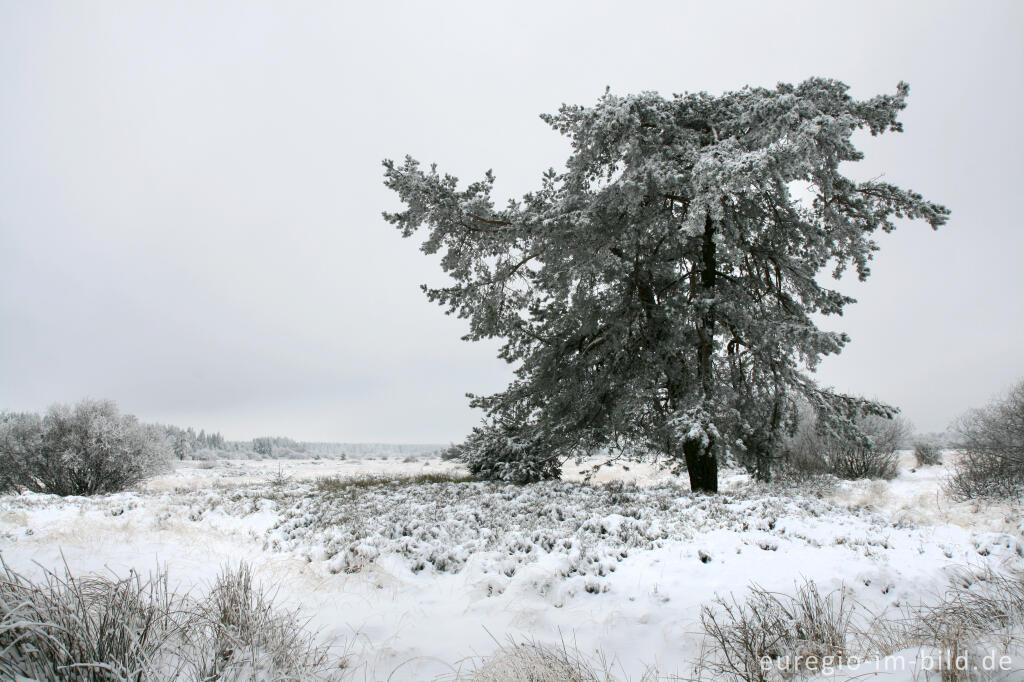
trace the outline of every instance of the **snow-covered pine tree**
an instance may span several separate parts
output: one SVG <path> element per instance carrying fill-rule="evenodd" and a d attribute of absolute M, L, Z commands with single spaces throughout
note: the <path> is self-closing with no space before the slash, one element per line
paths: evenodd
<path fill-rule="evenodd" d="M 840 172 L 840 164 L 863 158 L 852 142 L 854 131 L 901 131 L 897 115 L 905 106 L 909 86 L 900 82 L 895 93 L 855 101 L 839 81 L 814 78 L 798 84 L 711 94 L 603 96 L 593 107 L 566 106 L 543 119 L 572 142 L 564 172 L 546 171 L 539 189 L 498 209 L 492 199 L 493 174 L 460 190 L 458 180 L 407 157 L 402 165 L 385 160 L 385 184 L 403 200 L 406 210 L 384 215 L 406 238 L 426 227 L 425 253 L 443 253 L 441 265 L 454 281 L 449 288 L 425 289 L 429 298 L 471 323 L 466 339 L 504 338 L 499 356 L 516 365 L 516 379 L 498 395 L 472 397 L 472 405 L 485 409 L 488 422 L 467 443 L 470 459 L 514 457 L 518 465 L 479 468 L 492 476 L 513 470 L 518 480 L 558 475 L 550 463 L 597 449 L 658 453 L 688 472 L 693 490 L 717 491 L 718 454 L 725 443 L 753 450 L 756 459 L 768 461 L 797 395 L 806 399 L 830 428 L 855 433 L 854 419 L 862 412 L 891 414 L 889 407 L 819 389 L 808 374 L 825 354 L 838 353 L 848 340 L 844 334 L 819 330 L 811 314 L 837 315 L 853 300 L 820 284 L 815 277 L 830 264 L 836 277 L 851 265 L 864 280 L 874 249 L 873 232 L 894 230 L 894 218 L 920 218 L 936 228 L 947 220 L 948 210 L 910 191 L 879 181 L 855 182 Z"/>

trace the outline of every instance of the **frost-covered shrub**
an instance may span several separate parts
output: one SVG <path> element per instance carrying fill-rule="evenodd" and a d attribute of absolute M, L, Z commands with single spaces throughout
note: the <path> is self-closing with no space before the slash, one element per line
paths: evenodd
<path fill-rule="evenodd" d="M 466 464 L 471 474 L 482 480 L 492 480 L 523 484 L 559 478 L 561 474 L 561 459 L 559 455 L 539 446 L 538 441 L 523 433 L 502 425 L 476 427 L 463 444 L 454 447 L 455 455 L 449 455 L 449 459 L 459 459 Z"/>
<path fill-rule="evenodd" d="M 951 495 L 959 499 L 980 497 L 1019 498 L 1024 492 L 1024 382 L 1020 382 L 1005 398 L 964 416 L 955 427 L 956 445 L 962 451 L 948 484 Z"/>
<path fill-rule="evenodd" d="M 897 450 L 909 436 L 910 428 L 906 421 L 898 417 L 891 419 L 875 416 L 866 416 L 855 422 L 860 437 L 851 435 L 841 436 L 819 430 L 812 416 L 802 421 L 794 436 L 788 440 L 781 469 L 792 476 L 810 476 L 830 474 L 842 479 L 892 479 L 898 475 L 899 457 Z"/>
<path fill-rule="evenodd" d="M 86 495 L 116 492 L 136 484 L 167 466 L 170 452 L 161 429 L 141 424 L 133 415 L 121 415 L 113 401 L 85 400 L 74 406 L 54 405 L 43 418 L 36 414 L 0 413 L 0 488 L 66 495 Z"/>
<path fill-rule="evenodd" d="M 897 417 L 892 419 L 874 416 L 868 416 L 857 422 L 857 427 L 866 438 L 865 442 L 860 442 L 828 438 L 825 445 L 825 458 L 832 473 L 842 479 L 894 479 L 899 473 L 899 457 L 897 450 L 910 434 L 910 427 L 905 421 Z"/>
<path fill-rule="evenodd" d="M 439 456 L 441 460 L 446 461 L 460 460 L 461 454 L 460 446 L 459 446 L 453 444 L 448 447 L 441 450 Z"/>
<path fill-rule="evenodd" d="M 777 466 L 778 478 L 802 480 L 818 477 L 832 473 L 824 457 L 824 438 L 816 432 L 813 416 L 801 421 L 796 432 L 787 440 L 783 449 L 783 455 Z"/>
<path fill-rule="evenodd" d="M 833 451 L 829 457 L 831 473 L 839 478 L 848 480 L 869 479 L 891 480 L 898 475 L 899 458 L 895 452 L 880 452 L 869 447 L 844 444 Z"/>
<path fill-rule="evenodd" d="M 925 441 L 919 441 L 914 444 L 914 455 L 918 466 L 930 466 L 937 465 L 942 463 L 942 454 L 940 448 L 933 443 Z"/>
<path fill-rule="evenodd" d="M 0 412 L 0 492 L 7 492 L 16 488 L 17 482 L 24 477 L 26 464 L 40 448 L 42 428 L 40 415 L 31 413 Z"/>

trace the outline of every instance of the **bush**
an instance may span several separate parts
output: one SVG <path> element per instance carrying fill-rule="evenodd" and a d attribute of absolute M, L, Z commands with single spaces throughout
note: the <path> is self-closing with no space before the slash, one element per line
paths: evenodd
<path fill-rule="evenodd" d="M 957 499 L 984 497 L 1010 499 L 1019 498 L 1024 492 L 1024 382 L 1020 382 L 1006 397 L 980 409 L 972 411 L 960 419 L 955 428 L 956 446 L 962 451 L 948 484 L 950 495 Z"/>
<path fill-rule="evenodd" d="M 461 457 L 460 446 L 453 444 L 448 447 L 441 450 L 439 456 L 442 461 L 458 461 Z"/>
<path fill-rule="evenodd" d="M 890 480 L 899 474 L 899 456 L 897 451 L 909 437 L 910 428 L 906 421 L 898 417 L 890 419 L 872 415 L 863 417 L 855 424 L 863 438 L 843 437 L 819 431 L 813 415 L 805 414 L 796 432 L 787 442 L 780 472 L 783 476 L 802 478 L 831 474 L 842 479 L 881 479 Z"/>
<path fill-rule="evenodd" d="M 942 454 L 940 449 L 937 445 L 924 441 L 919 441 L 914 444 L 914 455 L 918 466 L 932 466 L 942 464 Z"/>
<path fill-rule="evenodd" d="M 781 457 L 776 468 L 776 477 L 784 481 L 806 481 L 831 474 L 831 470 L 823 455 L 824 449 L 824 437 L 817 432 L 814 415 L 806 411 L 802 414 L 797 431 L 786 440 Z"/>
<path fill-rule="evenodd" d="M 837 477 L 845 479 L 894 479 L 899 473 L 899 456 L 897 451 L 908 437 L 910 433 L 910 427 L 903 419 L 896 417 L 891 419 L 875 416 L 868 416 L 858 421 L 857 428 L 868 438 L 865 443 L 842 441 L 830 439 L 826 447 L 826 458 L 832 471 Z"/>
<path fill-rule="evenodd" d="M 121 415 L 113 401 L 84 400 L 73 407 L 54 405 L 43 418 L 36 414 L 0 413 L 0 490 L 25 490 L 62 495 L 86 495 L 117 492 L 136 484 L 167 466 L 170 454 L 161 429 L 140 424 L 133 415 Z"/>
<path fill-rule="evenodd" d="M 899 456 L 893 451 L 885 452 L 875 450 L 869 447 L 847 444 L 843 444 L 828 454 L 831 472 L 839 478 L 848 480 L 869 479 L 891 480 L 898 475 L 899 463 Z"/>

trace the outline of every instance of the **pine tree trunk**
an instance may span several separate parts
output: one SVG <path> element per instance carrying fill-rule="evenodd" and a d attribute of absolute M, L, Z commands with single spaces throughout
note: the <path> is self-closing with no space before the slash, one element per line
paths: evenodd
<path fill-rule="evenodd" d="M 688 440 L 683 443 L 684 455 L 690 482 L 692 492 L 718 493 L 718 472 L 717 459 L 714 452 L 715 442 L 710 439 L 706 444 L 699 440 Z"/>
<path fill-rule="evenodd" d="M 776 380 L 773 395 L 772 411 L 770 419 L 768 435 L 766 441 L 762 443 L 757 455 L 756 470 L 756 480 L 763 482 L 770 482 L 772 478 L 771 468 L 772 460 L 774 459 L 780 438 L 780 431 L 782 411 L 781 399 L 781 392 L 776 374 Z"/>
<path fill-rule="evenodd" d="M 718 491 L 718 463 L 715 454 L 715 441 L 710 437 L 706 443 L 696 440 L 687 440 L 683 445 L 685 459 L 690 479 L 691 490 L 695 492 L 709 492 L 714 493 Z M 700 334 L 700 344 L 698 348 L 698 370 L 703 398 L 706 405 L 711 405 L 716 388 L 713 374 L 714 332 L 714 315 L 709 307 L 701 323 Z M 715 230 L 714 222 L 707 215 L 702 247 L 701 295 L 706 299 L 714 298 L 715 293 L 717 268 L 716 247 L 713 239 Z"/>
<path fill-rule="evenodd" d="M 772 453 L 769 445 L 762 445 L 755 455 L 755 480 L 766 483 L 771 481 L 772 476 L 771 471 L 771 463 Z"/>
<path fill-rule="evenodd" d="M 710 402 L 716 390 L 713 373 L 713 359 L 715 326 L 713 310 L 710 305 L 703 315 L 699 329 L 698 368 L 704 400 Z M 717 277 L 717 256 L 714 238 L 715 229 L 714 222 L 707 216 L 702 242 L 702 263 L 700 283 L 701 296 L 706 300 L 711 299 L 715 296 Z"/>

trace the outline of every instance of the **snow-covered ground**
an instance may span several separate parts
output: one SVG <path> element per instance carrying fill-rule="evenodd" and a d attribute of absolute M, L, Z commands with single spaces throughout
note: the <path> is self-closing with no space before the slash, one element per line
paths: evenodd
<path fill-rule="evenodd" d="M 793 494 L 751 486 L 743 474 L 727 471 L 720 496 L 692 496 L 684 483 L 648 464 L 603 468 L 593 485 L 578 482 L 588 465 L 570 468 L 566 481 L 521 487 L 481 483 L 428 482 L 412 485 L 317 486 L 316 479 L 460 471 L 453 463 L 423 458 L 186 462 L 137 491 L 96 498 L 62 498 L 30 494 L 0 497 L 0 555 L 13 569 L 30 575 L 66 563 L 75 572 L 167 569 L 172 581 L 185 588 L 208 586 L 223 563 L 246 560 L 265 581 L 279 585 L 279 601 L 302 607 L 323 636 L 348 655 L 354 679 L 430 680 L 513 639 L 572 644 L 585 654 L 601 650 L 622 676 L 637 676 L 650 665 L 666 675 L 690 676 L 700 649 L 699 610 L 717 594 L 741 596 L 751 583 L 790 594 L 804 577 L 829 590 L 845 586 L 862 608 L 877 612 L 938 600 L 947 586 L 950 566 L 1022 566 L 1024 524 L 1019 506 L 952 503 L 941 492 L 942 466 L 915 470 L 908 455 L 900 476 L 892 482 L 844 482 L 828 490 Z"/>

